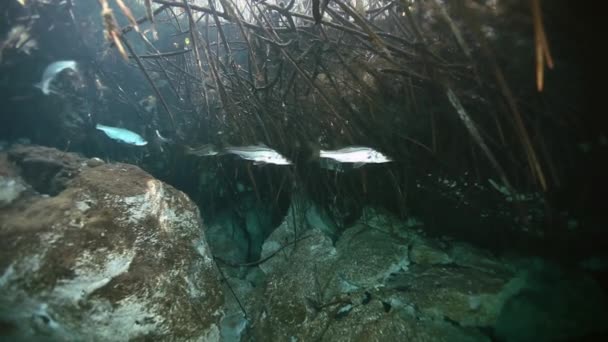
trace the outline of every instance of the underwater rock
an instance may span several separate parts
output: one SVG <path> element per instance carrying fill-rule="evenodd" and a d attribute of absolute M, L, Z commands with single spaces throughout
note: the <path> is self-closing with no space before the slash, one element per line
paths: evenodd
<path fill-rule="evenodd" d="M 336 247 L 338 255 L 336 267 L 336 273 L 332 282 L 327 285 L 327 295 L 332 297 L 344 293 L 363 291 L 383 284 L 390 275 L 397 272 L 407 271 L 410 263 L 408 256 L 408 249 L 409 241 L 400 237 L 370 227 L 362 224 L 356 224 L 345 231 L 336 243 Z"/>
<path fill-rule="evenodd" d="M 197 207 L 181 192 L 157 180 L 137 167 L 124 164 L 106 164 L 91 168 L 86 167 L 86 159 L 45 148 L 29 147 L 27 151 L 21 148 L 10 152 L 13 159 L 24 170 L 35 165 L 35 170 L 49 171 L 39 177 L 32 169 L 24 178 L 42 185 L 47 182 L 60 184 L 54 197 L 32 195 L 0 210 L 0 339 L 21 340 L 70 340 L 121 341 L 137 339 L 219 341 L 219 325 L 223 310 L 223 290 L 205 236 Z M 69 181 L 57 175 L 67 169 L 76 170 Z M 28 163 L 34 156 L 42 162 Z"/>
<path fill-rule="evenodd" d="M 366 305 L 355 306 L 348 316 L 338 319 L 334 318 L 320 340 L 325 341 L 406 341 L 420 342 L 425 341 L 475 342 L 480 341 L 488 342 L 491 340 L 476 330 L 466 330 L 447 322 L 419 320 L 413 317 L 402 317 L 383 302 L 375 300 Z"/>
<path fill-rule="evenodd" d="M 493 257 L 488 251 L 480 249 L 470 244 L 459 241 L 450 241 L 447 253 L 454 264 L 463 267 L 472 268 L 490 273 L 509 273 L 510 265 L 502 260 Z"/>
<path fill-rule="evenodd" d="M 261 341 L 273 341 L 302 340 L 313 340 L 313 330 L 303 331 L 312 328 L 309 323 L 314 318 L 315 310 L 311 304 L 322 296 L 321 284 L 326 284 L 329 276 L 334 273 L 331 269 L 336 252 L 331 239 L 320 230 L 307 224 L 305 216 L 306 207 L 302 205 L 303 197 L 298 197 L 293 200 L 285 218 L 281 225 L 274 230 L 266 240 L 262 248 L 262 260 L 269 259 L 259 265 L 261 270 L 267 275 L 264 287 L 260 288 L 261 294 L 255 297 L 257 302 L 251 305 L 254 311 L 249 313 L 252 319 L 252 329 L 248 332 L 248 336 Z"/>
<path fill-rule="evenodd" d="M 205 233 L 212 250 L 215 257 L 232 264 L 240 264 L 258 260 L 264 240 L 272 231 L 275 227 L 272 222 L 271 209 L 268 204 L 259 202 L 253 192 L 241 192 L 235 202 L 237 209 L 229 209 L 225 208 L 216 213 L 207 223 L 208 228 Z M 241 271 L 233 267 L 226 270 L 232 274 L 238 273 Z"/>
<path fill-rule="evenodd" d="M 305 214 L 307 223 L 313 227 L 318 227 L 322 231 L 329 237 L 334 241 L 338 238 L 339 232 L 338 226 L 326 209 L 312 202 L 307 203 L 307 209 Z"/>
<path fill-rule="evenodd" d="M 226 281 L 230 286 L 232 291 L 224 291 L 224 314 L 220 323 L 220 331 L 221 341 L 229 342 L 234 341 L 240 341 L 243 334 L 249 323 L 243 311 L 247 312 L 251 312 L 251 298 L 255 297 L 255 290 L 249 281 L 235 277 L 231 277 L 226 274 Z M 236 298 L 240 298 L 238 302 Z"/>
<path fill-rule="evenodd" d="M 514 292 L 504 291 L 513 274 L 500 269 L 484 270 L 459 265 L 447 252 L 450 248 L 438 248 L 442 243 L 429 238 L 424 238 L 404 222 L 379 211 L 366 210 L 366 219 L 346 229 L 333 246 L 325 233 L 308 225 L 303 213 L 292 205 L 283 224 L 265 241 L 263 257 L 279 252 L 260 266 L 267 275 L 263 298 L 254 314 L 249 335 L 256 340 L 381 341 L 395 340 L 420 341 L 490 341 L 482 330 L 494 325 L 504 302 Z M 417 245 L 426 254 L 441 257 L 429 259 L 440 261 L 415 264 L 410 260 L 410 251 Z M 286 246 L 286 242 L 293 241 L 294 228 L 292 222 L 297 222 L 298 236 L 308 237 Z M 492 262 L 484 262 L 486 268 L 491 268 Z"/>
<path fill-rule="evenodd" d="M 248 245 L 247 236 L 245 230 L 238 219 L 228 211 L 223 211 L 218 213 L 214 219 L 207 223 L 207 227 L 205 234 L 211 248 L 214 256 L 231 263 L 247 263 L 247 257 Z"/>
<path fill-rule="evenodd" d="M 102 165 L 105 163 L 103 160 L 97 157 L 93 157 L 93 158 L 88 159 L 86 163 L 87 163 L 87 166 L 92 167 L 94 167 Z"/>
<path fill-rule="evenodd" d="M 9 160 L 16 164 L 20 168 L 22 177 L 32 188 L 40 193 L 53 196 L 64 190 L 71 179 L 78 175 L 83 166 L 84 159 L 75 153 L 65 152 L 53 148 L 31 145 L 16 145 L 8 150 Z"/>
<path fill-rule="evenodd" d="M 522 267 L 512 282 L 515 294 L 507 300 L 501 311 L 496 324 L 496 334 L 501 340 L 518 342 L 539 341 L 597 341 L 606 340 L 606 317 L 608 317 L 608 298 L 596 281 L 587 274 L 565 270 L 554 264 L 538 259 L 522 260 Z"/>
<path fill-rule="evenodd" d="M 455 266 L 449 267 L 439 265 L 431 267 L 427 265 L 412 265 L 408 272 L 396 274 L 387 282 L 387 288 L 397 290 L 399 294 L 396 298 L 406 302 L 416 308 L 416 317 L 422 319 L 433 321 L 446 321 L 453 322 L 462 327 L 487 327 L 494 326 L 503 304 L 511 292 L 506 290 L 509 279 L 507 274 L 498 275 L 477 270 Z"/>
<path fill-rule="evenodd" d="M 282 223 L 267 237 L 262 246 L 261 259 L 265 259 L 274 254 L 274 256 L 260 265 L 260 269 L 267 274 L 274 273 L 276 268 L 287 268 L 291 267 L 292 258 L 291 254 L 295 253 L 296 247 L 303 244 L 309 246 L 315 250 L 320 250 L 322 254 L 318 256 L 322 262 L 326 262 L 328 257 L 335 254 L 332 241 L 320 226 L 311 225 L 306 215 L 308 200 L 300 196 L 295 196 Z M 281 249 L 282 253 L 276 253 Z"/>
<path fill-rule="evenodd" d="M 22 179 L 18 175 L 18 170 L 14 164 L 9 161 L 6 153 L 0 151 L 0 208 L 10 205 L 12 203 L 21 196 L 21 195 L 27 188 Z"/>
<path fill-rule="evenodd" d="M 240 205 L 244 213 L 245 226 L 249 240 L 248 258 L 255 260 L 259 258 L 264 240 L 268 237 L 275 227 L 272 223 L 271 209 L 269 204 L 258 201 L 254 195 L 251 193 L 241 195 Z"/>
<path fill-rule="evenodd" d="M 20 196 L 22 192 L 26 190 L 26 187 L 19 178 L 13 178 L 7 177 L 0 175 L 0 208 L 9 205 L 14 201 Z"/>
<path fill-rule="evenodd" d="M 318 230 L 299 231 L 305 238 L 300 240 L 295 244 L 289 244 L 286 248 L 280 241 L 294 241 L 290 240 L 275 239 L 280 236 L 289 236 L 289 231 L 294 232 L 290 226 L 287 231 L 275 231 L 269 238 L 272 242 L 264 245 L 263 258 L 272 248 L 281 249 L 271 260 L 272 265 L 261 264 L 260 267 L 267 273 L 266 286 L 262 289 L 262 294 L 256 296 L 257 304 L 252 305 L 256 310 L 249 314 L 252 318 L 252 327 L 248 336 L 260 341 L 283 341 L 296 340 L 301 341 L 316 340 L 314 336 L 320 336 L 322 327 L 312 325 L 316 315 L 316 303 L 322 303 L 323 287 L 334 273 L 331 268 L 335 255 L 335 250 L 330 239 Z M 285 228 L 289 225 L 282 225 L 281 228 Z"/>
<path fill-rule="evenodd" d="M 452 258 L 444 251 L 442 249 L 439 243 L 435 243 L 429 239 L 421 238 L 417 238 L 415 242 L 412 245 L 409 252 L 409 257 L 412 263 L 419 264 L 434 265 L 449 264 L 453 262 Z"/>

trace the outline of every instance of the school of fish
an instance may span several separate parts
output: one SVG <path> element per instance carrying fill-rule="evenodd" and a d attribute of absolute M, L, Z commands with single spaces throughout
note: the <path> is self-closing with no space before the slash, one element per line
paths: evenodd
<path fill-rule="evenodd" d="M 273 149 L 262 144 L 243 146 L 230 146 L 219 149 L 209 144 L 194 148 L 186 146 L 186 153 L 201 157 L 231 154 L 235 155 L 242 159 L 252 161 L 256 165 L 272 164 L 277 165 L 293 165 L 292 161 Z M 334 171 L 344 171 L 340 164 L 351 164 L 355 168 L 368 164 L 374 164 L 392 162 L 391 158 L 369 147 L 357 146 L 352 146 L 334 150 L 319 150 L 318 156 L 321 161 L 321 166 Z M 55 78 L 66 69 L 78 72 L 77 63 L 72 60 L 61 60 L 49 64 L 43 72 L 41 81 L 35 85 L 47 96 L 51 93 L 50 85 Z M 100 124 L 96 124 L 96 129 L 102 131 L 109 138 L 119 142 L 136 146 L 145 146 L 149 143 L 140 135 L 125 128 L 115 127 Z M 163 137 L 158 130 L 154 130 L 157 138 L 161 143 L 173 143 L 170 139 Z M 148 107 L 140 103 L 148 111 Z M 146 98 L 148 104 L 150 99 Z"/>

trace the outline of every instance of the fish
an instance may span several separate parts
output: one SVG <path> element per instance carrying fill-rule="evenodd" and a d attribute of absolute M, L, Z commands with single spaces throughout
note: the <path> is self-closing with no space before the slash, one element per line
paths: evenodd
<path fill-rule="evenodd" d="M 138 134 L 133 132 L 126 129 L 113 127 L 97 124 L 95 128 L 102 131 L 110 138 L 122 142 L 133 145 L 140 146 L 144 146 L 148 143 Z"/>
<path fill-rule="evenodd" d="M 363 147 L 354 146 L 350 147 L 346 147 L 338 150 L 319 150 L 319 157 L 324 158 L 331 159 L 341 163 L 354 163 L 356 167 L 371 163 L 387 163 L 393 160 L 380 152 L 368 147 Z"/>
<path fill-rule="evenodd" d="M 46 67 L 43 73 L 42 80 L 34 86 L 42 90 L 42 92 L 47 96 L 50 92 L 50 84 L 55 78 L 59 74 L 66 69 L 70 69 L 77 73 L 77 63 L 72 60 L 60 60 L 62 61 L 57 61 L 50 64 Z"/>
<path fill-rule="evenodd" d="M 220 154 L 220 152 L 214 145 L 210 144 L 205 144 L 200 146 L 196 147 L 185 146 L 186 153 L 189 154 L 202 157 L 209 156 L 215 156 L 219 154 Z"/>
<path fill-rule="evenodd" d="M 291 165 L 293 163 L 276 151 L 264 145 L 255 145 L 253 146 L 229 147 L 224 148 L 222 152 L 229 154 L 234 154 L 238 156 L 243 159 L 254 161 L 255 165 L 267 164 L 282 165 Z"/>
<path fill-rule="evenodd" d="M 166 144 L 174 142 L 170 139 L 166 138 L 160 134 L 159 130 L 155 130 L 155 133 L 161 143 L 165 143 Z"/>

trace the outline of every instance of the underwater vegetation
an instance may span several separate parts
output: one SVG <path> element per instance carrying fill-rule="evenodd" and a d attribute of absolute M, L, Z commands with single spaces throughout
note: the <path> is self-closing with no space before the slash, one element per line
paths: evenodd
<path fill-rule="evenodd" d="M 0 2 L 0 301 L 0 340 L 334 341 L 524 341 L 601 340 L 607 338 L 608 242 L 606 207 L 608 151 L 608 117 L 601 115 L 603 88 L 590 84 L 598 76 L 601 11 L 564 0 L 432 1 L 404 0 L 179 0 L 8 0 Z"/>

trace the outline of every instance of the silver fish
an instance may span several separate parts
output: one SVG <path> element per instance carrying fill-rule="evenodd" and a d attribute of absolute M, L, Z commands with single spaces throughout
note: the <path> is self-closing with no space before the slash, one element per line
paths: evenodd
<path fill-rule="evenodd" d="M 77 63 L 72 60 L 64 60 L 60 61 L 57 61 L 50 64 L 46 67 L 43 73 L 42 80 L 34 86 L 41 89 L 44 94 L 47 95 L 50 93 L 50 84 L 55 78 L 61 72 L 66 69 L 70 69 L 77 73 Z"/>
<path fill-rule="evenodd" d="M 201 157 L 212 156 L 218 155 L 220 153 L 214 145 L 210 144 L 207 144 L 196 147 L 185 146 L 186 152 L 188 154 L 189 154 Z"/>
<path fill-rule="evenodd" d="M 385 163 L 390 162 L 393 160 L 380 152 L 368 147 L 347 147 L 337 150 L 320 150 L 319 155 L 320 158 L 326 158 L 334 160 L 341 163 L 353 163 L 357 164 L 378 163 Z"/>
<path fill-rule="evenodd" d="M 261 145 L 255 146 L 229 147 L 224 149 L 225 154 L 226 153 L 238 155 L 240 158 L 253 161 L 256 165 L 261 164 L 289 165 L 293 163 L 276 151 L 268 147 Z"/>
<path fill-rule="evenodd" d="M 143 146 L 148 143 L 138 134 L 133 132 L 126 129 L 113 127 L 97 124 L 95 128 L 102 131 L 110 138 L 122 142 L 133 145 L 139 146 Z"/>

